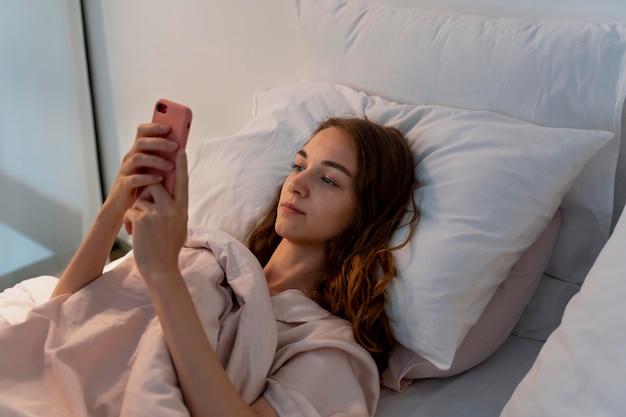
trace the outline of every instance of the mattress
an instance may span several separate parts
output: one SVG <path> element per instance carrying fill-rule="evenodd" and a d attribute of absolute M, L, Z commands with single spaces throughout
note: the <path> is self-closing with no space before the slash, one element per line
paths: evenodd
<path fill-rule="evenodd" d="M 462 374 L 450 378 L 415 380 L 404 392 L 397 392 L 387 389 L 383 391 L 375 417 L 445 417 L 452 416 L 475 417 L 497 417 L 510 397 L 517 385 L 532 366 L 544 342 L 517 337 L 512 335 L 506 341 L 487 361 Z"/>

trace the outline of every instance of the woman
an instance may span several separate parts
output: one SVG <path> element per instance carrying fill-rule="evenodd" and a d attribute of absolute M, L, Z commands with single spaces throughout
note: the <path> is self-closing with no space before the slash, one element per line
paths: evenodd
<path fill-rule="evenodd" d="M 403 136 L 395 129 L 382 127 L 366 120 L 333 118 L 321 123 L 308 142 L 296 155 L 292 171 L 285 181 L 270 208 L 250 235 L 249 247 L 262 264 L 271 296 L 306 296 L 333 314 L 351 322 L 355 341 L 370 353 L 380 371 L 385 370 L 392 343 L 392 334 L 384 310 L 385 290 L 395 273 L 390 243 L 394 230 L 404 222 L 407 208 L 411 207 L 410 228 L 414 230 L 419 213 L 412 197 L 416 184 L 410 150 Z M 170 128 L 153 124 L 139 125 L 136 142 L 124 158 L 118 177 L 91 230 L 58 283 L 52 296 L 78 291 L 101 274 L 111 246 L 122 223 L 132 232 L 135 261 L 152 297 L 176 371 L 185 402 L 192 415 L 278 416 L 279 403 L 263 394 L 251 405 L 246 404 L 230 382 L 207 339 L 179 269 L 178 256 L 187 233 L 187 163 L 185 153 L 163 137 Z M 166 171 L 176 169 L 176 185 L 173 199 L 164 188 L 159 175 L 143 173 L 147 167 Z M 152 154 L 157 151 L 177 152 L 176 165 Z"/>

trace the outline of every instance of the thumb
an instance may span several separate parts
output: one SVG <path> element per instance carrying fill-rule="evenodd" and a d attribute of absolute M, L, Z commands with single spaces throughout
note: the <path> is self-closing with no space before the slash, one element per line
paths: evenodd
<path fill-rule="evenodd" d="M 186 210 L 188 205 L 188 163 L 185 150 L 181 149 L 177 152 L 176 159 L 176 166 L 174 199 L 176 203 L 180 205 Z"/>
<path fill-rule="evenodd" d="M 126 215 L 124 218 L 124 226 L 126 231 L 128 235 L 132 235 L 132 223 L 128 218 Z"/>

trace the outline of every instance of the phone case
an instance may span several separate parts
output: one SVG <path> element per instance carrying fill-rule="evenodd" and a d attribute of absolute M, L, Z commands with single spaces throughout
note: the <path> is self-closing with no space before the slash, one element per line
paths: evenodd
<path fill-rule="evenodd" d="M 152 122 L 167 125 L 172 128 L 166 138 L 177 142 L 182 149 L 186 146 L 191 124 L 192 116 L 191 110 L 185 106 L 166 99 L 159 99 L 156 103 L 154 107 Z M 175 185 L 175 170 L 166 172 L 154 170 L 164 176 L 163 183 L 167 191 L 173 196 Z M 175 153 L 158 153 L 158 155 L 175 163 Z"/>

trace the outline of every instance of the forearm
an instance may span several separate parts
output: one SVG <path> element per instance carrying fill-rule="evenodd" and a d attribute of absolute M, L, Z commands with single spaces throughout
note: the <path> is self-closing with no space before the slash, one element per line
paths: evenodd
<path fill-rule="evenodd" d="M 185 402 L 192 416 L 257 416 L 253 409 L 245 403 L 231 382 L 218 359 L 205 334 L 187 288 L 179 272 L 160 281 L 159 286 L 150 289 L 157 314 L 160 320 L 168 347 L 175 366 Z"/>
<path fill-rule="evenodd" d="M 109 255 L 123 221 L 123 214 L 116 214 L 105 205 L 101 210 L 84 240 L 63 273 L 59 281 L 52 294 L 52 297 L 62 294 L 73 293 L 85 286 L 101 275 L 104 267 L 108 260 Z"/>
<path fill-rule="evenodd" d="M 175 277 L 170 276 L 160 281 L 158 288 L 151 288 L 151 294 L 176 371 L 186 404 L 192 416 L 258 416 L 255 412 L 244 402 L 225 372 L 206 336 L 190 295 L 179 272 Z"/>

